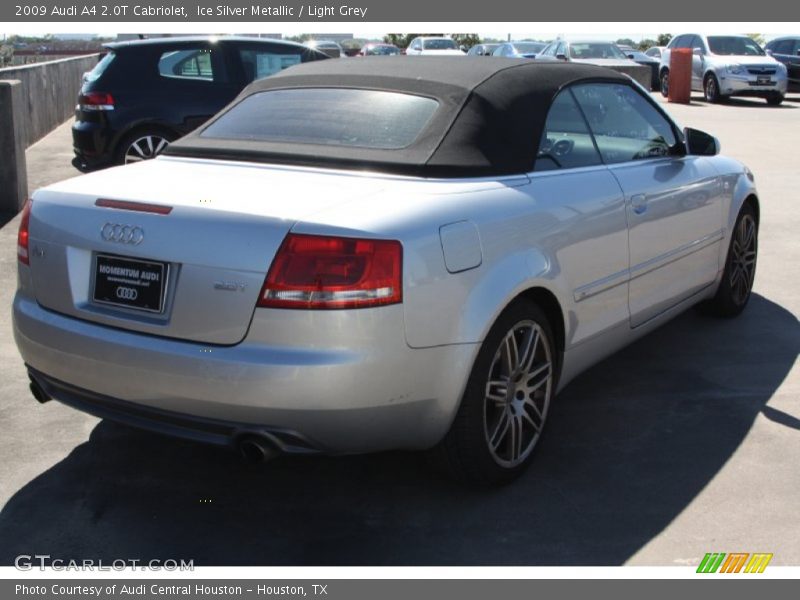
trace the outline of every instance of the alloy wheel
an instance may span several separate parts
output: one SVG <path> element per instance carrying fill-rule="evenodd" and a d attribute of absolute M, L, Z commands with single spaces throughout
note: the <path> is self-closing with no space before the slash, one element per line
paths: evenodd
<path fill-rule="evenodd" d="M 169 141 L 165 138 L 161 136 L 153 134 L 144 135 L 134 140 L 127 148 L 124 158 L 124 163 L 128 164 L 154 158 L 158 155 L 169 145 Z"/>
<path fill-rule="evenodd" d="M 514 325 L 503 338 L 491 364 L 485 390 L 484 405 L 484 432 L 489 451 L 494 461 L 503 467 L 512 468 L 522 464 L 530 454 L 538 441 L 546 419 L 553 390 L 553 366 L 549 342 L 540 324 L 530 320 L 523 320 Z"/>
<path fill-rule="evenodd" d="M 756 226 L 754 218 L 748 214 L 744 214 L 740 220 L 735 231 L 731 249 L 729 271 L 728 277 L 733 301 L 738 305 L 744 304 L 748 298 L 753 282 L 756 264 Z"/>

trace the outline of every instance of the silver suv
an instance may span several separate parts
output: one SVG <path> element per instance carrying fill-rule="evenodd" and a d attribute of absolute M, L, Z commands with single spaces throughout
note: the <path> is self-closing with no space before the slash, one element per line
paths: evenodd
<path fill-rule="evenodd" d="M 678 48 L 692 49 L 692 64 L 691 88 L 695 91 L 702 91 L 708 102 L 722 102 L 733 96 L 752 96 L 764 98 L 770 105 L 780 105 L 787 91 L 787 71 L 785 66 L 770 56 L 752 39 L 743 35 L 718 35 L 682 34 L 673 38 L 662 54 L 659 70 L 662 95 L 668 96 L 670 58 L 672 50 Z"/>

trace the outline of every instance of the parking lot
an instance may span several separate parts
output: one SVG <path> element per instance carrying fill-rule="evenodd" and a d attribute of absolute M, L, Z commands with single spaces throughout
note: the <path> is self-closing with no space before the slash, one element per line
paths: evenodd
<path fill-rule="evenodd" d="M 796 368 L 800 339 L 800 235 L 800 165 L 795 144 L 800 137 L 800 95 L 790 95 L 781 107 L 769 107 L 763 100 L 738 100 L 711 106 L 695 95 L 691 104 L 666 106 L 678 123 L 707 131 L 720 138 L 723 153 L 744 161 L 755 174 L 761 198 L 760 253 L 753 298 L 738 320 L 715 320 L 690 311 L 577 378 L 558 398 L 532 468 L 510 487 L 486 490 L 465 489 L 432 470 L 420 454 L 400 453 L 338 458 L 283 458 L 264 465 L 245 465 L 234 453 L 162 437 L 90 417 L 54 402 L 39 406 L 30 395 L 26 373 L 13 341 L 9 312 L 15 286 L 17 217 L 0 232 L 0 390 L 0 564 L 9 565 L 18 554 L 45 554 L 64 559 L 193 559 L 196 565 L 462 565 L 696 565 L 706 552 L 772 552 L 774 565 L 800 565 L 800 403 L 800 369 Z M 27 151 L 31 189 L 73 175 L 68 123 Z"/>

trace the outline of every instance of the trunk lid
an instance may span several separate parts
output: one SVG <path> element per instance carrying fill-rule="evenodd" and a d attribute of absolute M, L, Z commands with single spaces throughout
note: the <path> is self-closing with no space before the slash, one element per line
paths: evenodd
<path fill-rule="evenodd" d="M 85 320 L 134 331 L 209 344 L 236 344 L 245 337 L 265 275 L 282 241 L 295 222 L 354 199 L 364 199 L 381 191 L 384 180 L 332 172 L 314 172 L 260 165 L 191 160 L 166 157 L 83 176 L 44 188 L 35 193 L 30 225 L 31 274 L 37 302 L 49 309 Z M 122 201 L 129 204 L 123 209 L 96 205 L 98 200 Z M 149 212 L 160 207 L 170 208 L 168 214 Z M 150 297 L 150 305 L 135 307 Z"/>

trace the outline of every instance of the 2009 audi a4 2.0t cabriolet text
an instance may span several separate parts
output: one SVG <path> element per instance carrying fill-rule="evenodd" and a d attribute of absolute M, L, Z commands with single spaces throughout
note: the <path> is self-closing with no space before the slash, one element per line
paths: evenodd
<path fill-rule="evenodd" d="M 13 307 L 15 336 L 38 400 L 54 399 L 90 413 L 167 434 L 238 448 L 245 454 L 312 453 L 348 454 L 393 449 L 432 449 L 463 479 L 484 483 L 508 482 L 530 462 L 556 392 L 584 369 L 693 304 L 703 303 L 709 312 L 732 317 L 746 307 L 755 271 L 759 206 L 752 174 L 740 162 L 719 155 L 717 139 L 694 129 L 680 130 L 637 84 L 624 75 L 596 66 L 479 58 L 359 59 L 302 64 L 249 86 L 230 106 L 154 160 L 86 175 L 38 190 L 24 211 L 18 241 L 19 285 Z"/>

